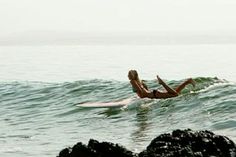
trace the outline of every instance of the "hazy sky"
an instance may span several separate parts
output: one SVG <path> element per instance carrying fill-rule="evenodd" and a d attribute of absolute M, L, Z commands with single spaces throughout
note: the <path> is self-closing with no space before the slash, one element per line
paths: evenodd
<path fill-rule="evenodd" d="M 236 27 L 236 0 L 0 0 L 0 36 L 18 32 L 31 31 L 42 31 L 46 30 L 61 31 L 95 32 L 110 31 L 215 31 L 219 30 L 228 31 L 235 31 Z"/>

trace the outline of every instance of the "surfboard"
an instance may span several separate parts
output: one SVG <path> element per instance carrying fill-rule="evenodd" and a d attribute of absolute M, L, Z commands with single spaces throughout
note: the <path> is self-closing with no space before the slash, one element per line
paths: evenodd
<path fill-rule="evenodd" d="M 79 104 L 75 105 L 78 107 L 89 108 L 120 108 L 128 105 L 132 100 L 130 99 L 123 99 L 125 100 L 114 102 L 95 102 L 87 103 Z"/>

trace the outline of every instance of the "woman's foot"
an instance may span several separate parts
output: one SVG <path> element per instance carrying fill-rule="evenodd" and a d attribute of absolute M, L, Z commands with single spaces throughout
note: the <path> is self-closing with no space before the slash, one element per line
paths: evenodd
<path fill-rule="evenodd" d="M 158 75 L 156 76 L 159 84 L 163 84 L 163 81 Z"/>

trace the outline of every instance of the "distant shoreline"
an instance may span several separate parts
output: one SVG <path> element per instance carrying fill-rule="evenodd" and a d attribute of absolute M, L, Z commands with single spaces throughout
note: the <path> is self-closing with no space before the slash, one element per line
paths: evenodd
<path fill-rule="evenodd" d="M 66 32 L 44 31 L 28 31 L 30 32 L 19 33 L 13 34 L 0 38 L 0 46 L 23 45 L 184 45 L 207 44 L 236 44 L 236 33 L 230 32 L 169 32 L 98 32 L 100 33 L 92 32 L 88 33 L 82 32 L 83 33 L 73 32 Z"/>

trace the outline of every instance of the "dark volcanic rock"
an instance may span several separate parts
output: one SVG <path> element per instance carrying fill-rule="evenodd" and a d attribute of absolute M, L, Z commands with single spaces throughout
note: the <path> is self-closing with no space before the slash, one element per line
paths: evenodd
<path fill-rule="evenodd" d="M 183 156 L 190 157 L 207 157 L 211 156 L 218 157 L 235 157 L 236 155 L 236 147 L 234 143 L 228 138 L 224 136 L 215 135 L 215 134 L 209 131 L 201 131 L 193 132 L 193 131 L 189 129 L 187 130 L 176 130 L 171 133 L 173 134 L 163 134 L 153 139 L 147 149 L 140 153 L 138 157 L 185 157 Z"/>
<path fill-rule="evenodd" d="M 176 130 L 171 133 L 173 134 L 163 134 L 159 136 L 152 140 L 148 147 L 142 152 L 138 154 L 132 153 L 132 152 L 117 144 L 106 142 L 99 142 L 95 140 L 91 139 L 87 146 L 81 143 L 77 143 L 73 148 L 65 148 L 60 152 L 58 157 L 138 157 L 198 157 L 236 157 L 236 147 L 234 143 L 228 138 L 224 136 L 216 135 L 209 131 L 199 131 L 195 132 L 189 129 L 185 130 Z"/>
<path fill-rule="evenodd" d="M 103 142 L 99 143 L 98 141 L 94 140 L 90 140 L 88 146 L 90 148 L 96 152 L 97 152 L 97 156 L 102 157 L 133 157 L 136 155 L 134 154 L 130 151 L 121 146 L 117 145 L 119 144 L 114 144 L 107 142 Z"/>
<path fill-rule="evenodd" d="M 62 150 L 59 154 L 59 157 L 136 157 L 137 155 L 121 146 L 120 146 L 117 144 L 115 144 L 107 142 L 101 142 L 101 143 L 95 140 L 91 139 L 90 140 L 87 147 L 81 143 L 80 142 L 73 146 L 73 148 L 66 148 Z"/>

